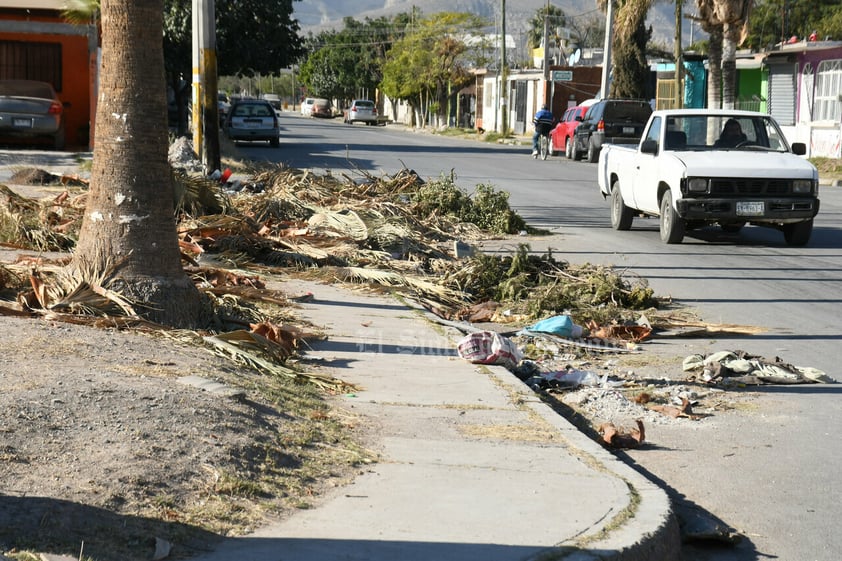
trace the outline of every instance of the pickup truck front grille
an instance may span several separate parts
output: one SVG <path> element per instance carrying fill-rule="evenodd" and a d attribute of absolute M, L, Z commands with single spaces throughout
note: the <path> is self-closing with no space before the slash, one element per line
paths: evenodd
<path fill-rule="evenodd" d="M 785 179 L 729 178 L 713 178 L 710 184 L 710 193 L 715 196 L 766 195 L 775 196 L 788 195 L 792 193 L 792 181 Z"/>

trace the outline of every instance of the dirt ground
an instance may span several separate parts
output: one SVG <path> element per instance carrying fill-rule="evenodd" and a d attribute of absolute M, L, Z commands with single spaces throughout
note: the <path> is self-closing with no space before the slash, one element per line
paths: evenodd
<path fill-rule="evenodd" d="M 78 555 L 80 551 L 98 561 L 150 559 L 158 538 L 172 544 L 171 558 L 206 548 L 221 535 L 248 531 L 266 515 L 281 515 L 290 508 L 304 508 L 318 500 L 321 490 L 351 475 L 353 464 L 337 458 L 314 441 L 341 442 L 352 430 L 333 421 L 325 393 L 281 380 L 270 380 L 211 353 L 200 344 L 179 342 L 165 336 L 87 327 L 46 320 L 0 317 L 0 553 L 26 549 Z M 179 382 L 185 375 L 225 381 L 244 391 L 245 397 L 231 398 Z"/>

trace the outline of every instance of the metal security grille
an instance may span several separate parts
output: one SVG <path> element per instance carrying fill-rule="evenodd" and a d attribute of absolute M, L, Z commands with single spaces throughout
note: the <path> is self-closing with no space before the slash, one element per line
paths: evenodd
<path fill-rule="evenodd" d="M 740 195 L 763 195 L 778 196 L 791 194 L 791 180 L 770 180 L 747 178 L 718 178 L 712 180 L 710 188 L 711 194 L 717 196 Z"/>
<path fill-rule="evenodd" d="M 770 114 L 782 125 L 793 125 L 795 121 L 796 66 L 793 62 L 789 64 L 769 64 L 769 97 L 768 104 Z"/>
<path fill-rule="evenodd" d="M 0 41 L 0 79 L 20 79 L 37 80 L 51 83 L 58 93 L 62 91 L 62 45 L 58 43 L 48 43 L 13 41 Z"/>

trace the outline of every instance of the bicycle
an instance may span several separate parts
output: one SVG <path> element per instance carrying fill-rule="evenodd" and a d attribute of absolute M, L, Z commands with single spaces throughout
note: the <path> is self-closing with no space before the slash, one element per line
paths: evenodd
<path fill-rule="evenodd" d="M 552 128 L 552 124 L 547 122 L 539 122 L 535 124 L 539 132 L 538 147 L 538 153 L 533 157 L 536 159 L 540 156 L 542 160 L 546 160 L 550 152 L 550 139 L 549 135 Z"/>

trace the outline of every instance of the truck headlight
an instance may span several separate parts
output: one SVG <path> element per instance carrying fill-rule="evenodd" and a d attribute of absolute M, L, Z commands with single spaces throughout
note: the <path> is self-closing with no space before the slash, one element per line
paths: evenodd
<path fill-rule="evenodd" d="M 794 180 L 792 185 L 793 193 L 796 194 L 808 194 L 812 192 L 813 188 L 813 184 L 812 180 L 803 179 L 801 180 Z"/>
<path fill-rule="evenodd" d="M 708 191 L 708 180 L 701 178 L 692 178 L 688 180 L 687 185 L 688 192 L 698 193 L 702 193 Z"/>

